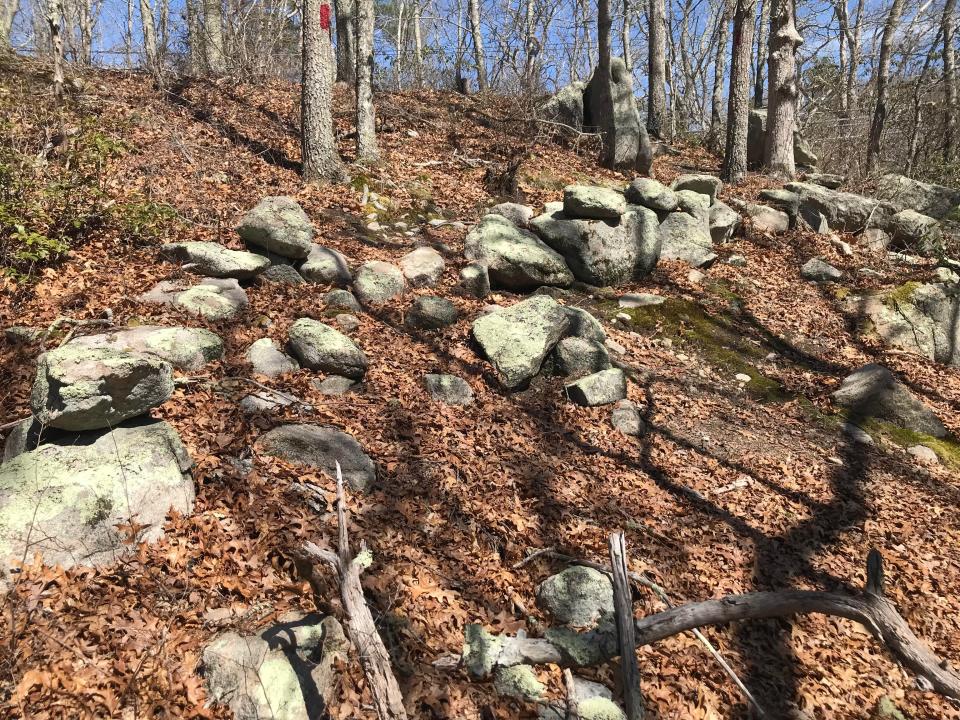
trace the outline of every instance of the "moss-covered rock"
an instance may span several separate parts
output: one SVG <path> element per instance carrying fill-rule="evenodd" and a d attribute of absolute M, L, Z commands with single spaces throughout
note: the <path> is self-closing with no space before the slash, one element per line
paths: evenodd
<path fill-rule="evenodd" d="M 533 702 L 543 697 L 546 688 L 538 679 L 532 667 L 528 665 L 517 665 L 506 667 L 497 667 L 494 673 L 494 687 L 499 695 L 524 701 Z"/>
<path fill-rule="evenodd" d="M 368 361 L 364 352 L 349 338 L 330 326 L 309 318 L 300 318 L 289 329 L 289 349 L 298 360 L 302 366 L 310 369 L 342 376 L 357 380 L 362 378 L 366 372 Z"/>

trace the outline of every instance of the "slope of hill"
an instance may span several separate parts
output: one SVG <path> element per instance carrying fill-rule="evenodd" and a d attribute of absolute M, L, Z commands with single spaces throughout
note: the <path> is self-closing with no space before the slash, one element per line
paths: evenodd
<path fill-rule="evenodd" d="M 609 532 L 626 529 L 634 570 L 647 572 L 678 601 L 784 587 L 855 590 L 861 586 L 866 552 L 877 546 L 887 562 L 888 592 L 919 635 L 953 664 L 960 664 L 959 554 L 960 450 L 949 440 L 939 442 L 939 465 L 921 465 L 903 449 L 917 439 L 879 425 L 869 446 L 847 440 L 829 396 L 846 374 L 867 362 L 882 362 L 899 373 L 956 435 L 960 430 L 960 372 L 856 337 L 842 303 L 844 293 L 927 278 L 929 265 L 905 266 L 858 246 L 849 258 L 826 238 L 796 231 L 773 237 L 751 231 L 718 251 L 747 258 L 743 268 L 720 262 L 698 279 L 683 263 L 662 261 L 649 278 L 622 291 L 660 293 L 668 302 L 619 320 L 615 295 L 569 291 L 561 299 L 595 313 L 633 371 L 628 395 L 643 409 L 646 433 L 636 439 L 613 430 L 609 407 L 581 408 L 565 400 L 561 378 L 539 378 L 523 393 L 498 389 L 469 340 L 471 323 L 488 302 L 512 303 L 509 292 L 474 300 L 455 293 L 466 230 L 491 202 L 484 174 L 528 149 L 519 184 L 531 206 L 559 199 L 566 183 L 625 184 L 630 178 L 595 168 L 590 148 L 565 147 L 535 136 L 529 149 L 511 132 L 511 104 L 429 92 L 379 97 L 381 165 L 354 171 L 351 185 L 302 187 L 298 174 L 298 100 L 296 87 L 190 83 L 155 90 L 142 76 L 104 72 L 84 76 L 55 122 L 37 70 L 23 65 L 0 77 L 6 141 L 19 158 L 40 156 L 33 178 L 72 177 L 81 156 L 90 167 L 64 206 L 93 208 L 65 256 L 53 264 L 23 262 L 1 281 L 0 325 L 49 328 L 60 318 L 97 319 L 109 310 L 114 325 L 185 324 L 209 328 L 225 340 L 225 358 L 181 378 L 171 399 L 152 413 L 176 428 L 195 462 L 196 504 L 192 516 L 171 516 L 163 539 L 99 569 L 52 569 L 26 559 L 0 614 L 0 706 L 7 717 L 228 717 L 224 709 L 208 705 L 199 663 L 205 642 L 227 628 L 250 633 L 289 609 L 314 610 L 308 587 L 297 576 L 292 557 L 304 541 L 335 538 L 331 479 L 253 452 L 254 440 L 282 421 L 335 425 L 356 437 L 378 465 L 378 480 L 372 491 L 350 497 L 354 538 L 366 540 L 375 557 L 364 584 L 413 717 L 510 718 L 532 712 L 434 661 L 461 649 L 465 624 L 477 621 L 501 633 L 543 627 L 534 599 L 536 585 L 563 566 L 545 558 L 515 567 L 529 552 L 546 547 L 603 562 Z M 301 400 L 271 415 L 244 415 L 238 401 L 251 391 L 247 347 L 264 336 L 283 344 L 297 317 L 323 317 L 326 285 L 251 284 L 250 306 L 237 321 L 209 322 L 135 299 L 159 281 L 186 275 L 156 253 L 159 242 L 209 239 L 240 250 L 235 224 L 262 196 L 294 195 L 314 222 L 318 241 L 359 263 L 374 259 L 394 262 L 424 241 L 444 250 L 447 268 L 437 288 L 413 290 L 375 310 L 364 311 L 352 336 L 371 361 L 361 389 L 337 397 L 319 393 L 308 370 L 257 381 Z M 954 705 L 920 689 L 869 636 L 851 623 L 816 616 L 704 630 L 775 717 L 866 718 L 883 695 L 912 717 L 960 717 Z M 735 718 L 750 714 L 741 694 L 698 642 L 685 634 L 641 650 L 642 684 L 652 718 Z M 46 338 L 0 341 L 0 425 L 27 415 L 37 355 L 59 343 L 71 325 L 60 325 Z M 460 321 L 436 333 L 413 333 L 402 322 L 414 295 L 448 296 L 459 309 Z M 361 671 L 354 662 L 344 663 L 333 718 L 374 717 Z M 423 391 L 422 376 L 447 371 L 467 379 L 477 399 L 469 408 L 440 405 Z M 685 170 L 716 171 L 716 161 L 699 149 L 657 159 L 657 175 L 666 182 Z M 802 282 L 798 267 L 818 255 L 845 271 L 846 286 Z M 342 155 L 352 157 L 348 97 L 337 96 Z M 322 487 L 327 507 L 311 507 L 293 481 Z M 723 192 L 751 200 L 767 180 L 754 176 L 749 185 Z M 540 678 L 562 698 L 561 672 L 549 667 Z M 326 610 L 340 611 L 336 583 L 328 577 Z M 613 686 L 613 664 L 585 673 Z M 644 613 L 663 608 L 657 597 L 637 601 Z"/>

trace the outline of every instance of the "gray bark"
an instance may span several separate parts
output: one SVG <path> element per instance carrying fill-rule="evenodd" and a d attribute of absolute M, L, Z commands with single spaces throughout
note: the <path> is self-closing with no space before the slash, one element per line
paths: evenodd
<path fill-rule="evenodd" d="M 356 80 L 356 71 L 357 63 L 355 26 L 354 21 L 356 6 L 356 0 L 334 0 L 334 10 L 336 18 L 336 81 L 354 84 Z"/>
<path fill-rule="evenodd" d="M 203 68 L 203 39 L 198 15 L 197 4 L 198 0 L 185 0 L 185 10 L 187 27 L 188 47 L 188 65 L 190 74 L 194 76 L 201 75 Z"/>
<path fill-rule="evenodd" d="M 644 709 L 640 686 L 640 675 L 635 647 L 636 643 L 631 590 L 628 577 L 629 572 L 624 534 L 620 532 L 610 536 L 609 540 L 614 596 L 615 612 L 623 689 L 627 720 L 644 720 Z"/>
<path fill-rule="evenodd" d="M 649 69 L 648 73 L 649 83 L 647 121 L 647 129 L 652 136 L 661 140 L 664 136 L 666 117 L 666 13 L 664 0 L 650 0 L 649 21 Z"/>
<path fill-rule="evenodd" d="M 337 150 L 333 126 L 332 107 L 332 87 L 333 73 L 332 48 L 328 30 L 321 27 L 320 8 L 324 0 L 304 0 L 302 23 L 302 96 L 301 103 L 302 133 L 301 144 L 302 152 L 303 176 L 306 181 L 323 180 L 340 181 L 344 175 L 342 164 Z"/>
<path fill-rule="evenodd" d="M 882 151 L 882 138 L 887 112 L 888 87 L 890 58 L 893 47 L 893 42 L 897 27 L 904 8 L 904 0 L 894 0 L 892 4 L 884 26 L 881 42 L 876 78 L 876 99 L 873 117 L 869 136 L 866 163 L 868 173 L 872 173 L 877 169 Z"/>
<path fill-rule="evenodd" d="M 944 159 L 948 164 L 957 159 L 957 113 L 958 99 L 955 50 L 954 46 L 956 34 L 956 14 L 957 4 L 956 0 L 947 0 L 945 5 L 942 23 L 943 47 L 943 79 L 945 87 L 945 101 L 944 105 L 945 123 Z"/>
<path fill-rule="evenodd" d="M 470 28 L 473 43 L 474 53 L 474 59 L 477 76 L 478 89 L 482 91 L 487 89 L 488 85 L 486 67 L 486 61 L 481 28 L 479 0 L 468 0 L 468 12 Z"/>
<path fill-rule="evenodd" d="M 714 75 L 711 102 L 711 113 L 708 145 L 713 152 L 720 153 L 723 149 L 723 117 L 723 86 L 726 69 L 726 62 L 732 4 L 729 0 L 724 0 L 720 20 L 720 25 L 717 36 L 717 43 L 714 64 Z"/>
<path fill-rule="evenodd" d="M 755 22 L 755 0 L 736 0 L 731 55 L 730 85 L 728 104 L 725 151 L 722 172 L 722 177 L 729 182 L 735 183 L 740 182 L 747 172 L 747 138 L 749 114 L 750 68 Z"/>
<path fill-rule="evenodd" d="M 149 0 L 139 0 L 146 66 L 149 72 L 153 74 L 158 74 L 160 70 L 155 26 L 152 7 Z"/>
<path fill-rule="evenodd" d="M 621 36 L 623 52 L 623 59 L 628 72 L 632 72 L 633 68 L 631 45 L 631 37 L 630 39 L 632 20 L 632 10 L 630 4 L 630 0 L 623 0 L 623 19 L 622 23 Z"/>
<path fill-rule="evenodd" d="M 378 160 L 379 153 L 377 144 L 372 86 L 373 60 L 373 39 L 375 19 L 374 0 L 357 0 L 357 49 L 356 94 L 357 150 L 357 160 L 368 163 Z"/>
<path fill-rule="evenodd" d="M 64 9 L 63 0 L 47 0 L 46 19 L 50 39 L 53 67 L 53 89 L 54 95 L 58 100 L 63 98 L 64 72 L 64 47 L 61 26 L 63 21 Z"/>
<path fill-rule="evenodd" d="M 760 0 L 760 7 L 758 29 L 756 40 L 756 51 L 754 67 L 754 80 L 753 105 L 758 108 L 764 105 L 764 65 L 766 64 L 771 0 Z"/>
<path fill-rule="evenodd" d="M 772 0 L 771 4 L 768 107 L 765 162 L 769 171 L 780 177 L 792 177 L 795 173 L 793 139 L 796 126 L 795 120 L 798 91 L 796 72 L 796 48 L 803 42 L 795 26 L 795 0 Z"/>
<path fill-rule="evenodd" d="M 18 0 L 0 0 L 0 50 L 6 49 L 10 47 L 10 39 L 13 23 L 18 7 Z"/>
<path fill-rule="evenodd" d="M 226 69 L 224 51 L 223 15 L 222 0 L 203 0 L 204 30 L 204 49 L 208 70 L 215 75 L 223 75 Z"/>

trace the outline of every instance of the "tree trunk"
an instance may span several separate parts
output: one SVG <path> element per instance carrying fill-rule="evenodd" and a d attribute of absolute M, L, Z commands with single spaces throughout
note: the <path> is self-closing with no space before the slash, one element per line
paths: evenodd
<path fill-rule="evenodd" d="M 133 65 L 132 61 L 133 41 L 134 15 L 134 9 L 133 0 L 127 0 L 126 7 L 126 30 L 124 40 L 126 65 L 127 69 L 132 69 Z"/>
<path fill-rule="evenodd" d="M 421 23 L 421 11 L 420 0 L 414 0 L 413 7 L 413 26 L 414 44 L 415 84 L 417 88 L 422 87 L 424 79 L 423 76 L 423 45 Z"/>
<path fill-rule="evenodd" d="M 649 21 L 649 51 L 647 129 L 655 139 L 663 139 L 666 119 L 666 13 L 664 0 L 650 0 Z"/>
<path fill-rule="evenodd" d="M 875 172 L 879 163 L 882 146 L 882 138 L 887 112 L 887 106 L 890 57 L 894 38 L 904 6 L 904 0 L 893 0 L 882 34 L 876 78 L 876 102 L 869 135 L 866 166 L 868 174 Z"/>
<path fill-rule="evenodd" d="M 534 69 L 536 60 L 534 0 L 526 0 L 525 5 L 524 36 L 524 75 L 523 80 L 524 86 L 528 89 L 532 89 L 534 85 Z"/>
<path fill-rule="evenodd" d="M 204 24 L 204 48 L 208 70 L 215 75 L 221 75 L 225 73 L 223 22 L 222 0 L 203 0 Z"/>
<path fill-rule="evenodd" d="M 778 176 L 788 178 L 795 174 L 794 155 L 794 139 L 796 106 L 798 95 L 796 71 L 796 48 L 803 42 L 795 26 L 795 0 L 772 0 L 771 5 L 768 107 L 765 159 L 765 163 L 769 171 Z"/>
<path fill-rule="evenodd" d="M 708 145 L 712 152 L 719 153 L 723 150 L 722 131 L 723 120 L 722 115 L 723 86 L 726 68 L 726 57 L 729 33 L 730 17 L 732 5 L 730 0 L 724 0 L 718 29 L 717 44 L 714 62 L 714 74 L 711 103 L 711 113 Z"/>
<path fill-rule="evenodd" d="M 944 10 L 942 24 L 943 46 L 943 80 L 945 87 L 945 96 L 944 111 L 945 117 L 944 160 L 949 164 L 957 158 L 957 115 L 958 97 L 956 71 L 956 60 L 954 46 L 956 31 L 956 12 L 957 4 L 956 0 L 947 0 Z"/>
<path fill-rule="evenodd" d="M 356 80 L 356 70 L 357 64 L 355 26 L 354 20 L 356 7 L 356 0 L 334 0 L 334 7 L 336 18 L 336 81 L 354 85 Z"/>
<path fill-rule="evenodd" d="M 622 44 L 623 52 L 623 58 L 627 71 L 632 73 L 633 67 L 631 47 L 631 38 L 630 38 L 632 22 L 632 13 L 630 5 L 630 0 L 623 0 Z"/>
<path fill-rule="evenodd" d="M 46 20 L 50 37 L 53 69 L 53 94 L 60 101 L 63 97 L 64 73 L 64 48 L 61 27 L 63 20 L 64 9 L 62 0 L 48 0 Z"/>
<path fill-rule="evenodd" d="M 912 176 L 918 152 L 919 134 L 922 119 L 923 93 L 930 66 L 936 53 L 940 36 L 939 32 L 925 57 L 923 66 L 913 86 L 913 113 L 910 138 L 904 174 L 908 177 Z"/>
<path fill-rule="evenodd" d="M 203 64 L 203 40 L 197 10 L 197 0 L 185 0 L 185 9 L 187 26 L 188 48 L 188 64 L 190 75 L 195 76 L 202 74 Z"/>
<path fill-rule="evenodd" d="M 146 66 L 149 72 L 154 75 L 158 74 L 160 70 L 155 26 L 153 15 L 153 10 L 149 0 L 139 0 Z"/>
<path fill-rule="evenodd" d="M 302 88 L 301 111 L 302 137 L 301 141 L 303 176 L 306 181 L 323 180 L 340 181 L 344 173 L 336 145 L 332 114 L 332 50 L 330 36 L 330 5 L 324 0 L 304 0 L 302 20 Z"/>
<path fill-rule="evenodd" d="M 766 63 L 770 14 L 770 4 L 772 0 L 760 0 L 759 22 L 756 40 L 756 54 L 754 66 L 754 79 L 753 106 L 757 108 L 764 106 L 764 74 L 763 70 Z"/>
<path fill-rule="evenodd" d="M 372 77 L 374 61 L 373 54 L 373 39 L 375 19 L 374 0 L 357 0 L 357 30 L 356 107 L 357 141 L 357 158 L 359 162 L 371 163 L 377 161 L 379 154 L 377 144 L 372 86 Z"/>
<path fill-rule="evenodd" d="M 485 56 L 480 20 L 480 0 L 468 0 L 468 11 L 470 27 L 474 50 L 474 57 L 477 76 L 478 90 L 483 92 L 488 87 Z"/>
<path fill-rule="evenodd" d="M 845 14 L 846 10 L 846 0 L 841 0 L 836 9 L 836 15 L 839 27 L 838 44 L 838 51 L 839 75 L 841 79 L 847 78 L 849 73 L 848 67 L 849 65 L 847 36 L 849 31 L 847 18 Z M 841 116 L 845 117 L 849 117 L 850 109 L 848 105 L 848 97 L 846 91 L 840 95 L 840 106 Z"/>
<path fill-rule="evenodd" d="M 755 22 L 755 0 L 736 0 L 734 19 L 731 55 L 730 86 L 729 92 L 725 151 L 722 172 L 722 177 L 729 182 L 736 183 L 741 181 L 747 170 L 747 139 L 749 115 L 750 68 Z"/>
<path fill-rule="evenodd" d="M 10 42 L 13 23 L 18 7 L 18 0 L 0 0 L 0 52 L 10 48 Z"/>

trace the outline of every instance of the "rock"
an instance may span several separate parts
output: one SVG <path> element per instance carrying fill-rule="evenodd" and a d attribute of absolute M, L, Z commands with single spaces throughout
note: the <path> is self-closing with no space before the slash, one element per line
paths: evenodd
<path fill-rule="evenodd" d="M 734 267 L 746 267 L 748 263 L 747 259 L 744 255 L 736 254 L 730 256 L 727 260 L 728 264 Z"/>
<path fill-rule="evenodd" d="M 463 293 L 470 296 L 478 298 L 484 298 L 490 294 L 490 280 L 487 266 L 481 263 L 470 263 L 461 269 L 459 276 L 460 280 L 458 286 Z"/>
<path fill-rule="evenodd" d="M 851 245 L 835 236 L 830 238 L 831 243 L 844 257 L 854 257 L 854 251 Z"/>
<path fill-rule="evenodd" d="M 269 390 L 259 389 L 241 399 L 239 406 L 241 410 L 244 414 L 252 414 L 267 413 L 292 405 L 295 401 L 291 398 L 283 394 Z"/>
<path fill-rule="evenodd" d="M 12 345 L 18 345 L 31 343 L 41 338 L 44 332 L 42 329 L 23 326 L 11 326 L 4 329 L 4 338 Z"/>
<path fill-rule="evenodd" d="M 686 212 L 673 212 L 666 217 L 659 227 L 659 233 L 662 245 L 661 259 L 674 260 L 682 260 L 694 267 L 707 267 L 715 261 L 717 256 L 713 249 L 713 241 L 710 233 L 708 217 L 696 217 Z"/>
<path fill-rule="evenodd" d="M 570 185 L 565 187 L 563 199 L 565 217 L 573 219 L 589 219 L 619 221 L 620 216 L 626 212 L 626 200 L 623 194 L 613 189 L 604 187 L 583 185 Z"/>
<path fill-rule="evenodd" d="M 899 246 L 916 252 L 923 256 L 935 256 L 943 250 L 943 235 L 939 222 L 935 219 L 912 210 L 908 209 L 897 213 L 892 217 L 888 228 L 892 237 L 892 241 Z"/>
<path fill-rule="evenodd" d="M 785 189 L 799 195 L 799 215 L 816 230 L 820 230 L 814 220 L 818 214 L 824 218 L 830 229 L 853 233 L 860 232 L 869 227 L 884 227 L 892 214 L 890 207 L 874 199 L 850 193 L 831 190 L 819 185 L 801 182 L 793 182 L 785 184 Z"/>
<path fill-rule="evenodd" d="M 660 305 L 665 301 L 664 297 L 659 295 L 647 293 L 629 293 L 622 296 L 618 299 L 618 305 L 622 308 L 633 308 Z"/>
<path fill-rule="evenodd" d="M 453 303 L 445 298 L 430 296 L 420 296 L 414 300 L 407 312 L 405 320 L 409 327 L 420 330 L 436 330 L 456 323 L 459 318 L 459 311 Z"/>
<path fill-rule="evenodd" d="M 490 281 L 493 285 L 517 292 L 527 292 L 543 285 L 567 287 L 574 279 L 562 256 L 549 247 L 532 233 L 518 228 L 507 220 L 497 215 L 487 215 L 470 231 L 465 240 L 465 254 L 467 259 L 481 263 L 487 267 Z"/>
<path fill-rule="evenodd" d="M 275 377 L 298 370 L 300 366 L 294 359 L 283 353 L 271 338 L 262 338 L 251 344 L 246 354 L 246 359 L 252 366 L 254 373 L 270 377 Z"/>
<path fill-rule="evenodd" d="M 790 228 L 790 216 L 785 212 L 762 205 L 754 204 L 748 204 L 745 209 L 748 216 L 751 220 L 753 227 L 761 232 L 772 234 L 777 234 L 785 232 Z"/>
<path fill-rule="evenodd" d="M 515 225 L 522 228 L 526 226 L 535 214 L 534 210 L 529 206 L 517 203 L 509 202 L 505 202 L 492 207 L 486 212 L 497 215 L 505 218 Z"/>
<path fill-rule="evenodd" d="M 364 376 L 368 365 L 367 356 L 348 337 L 326 324 L 307 318 L 300 318 L 289 329 L 289 349 L 305 368 L 326 373 L 336 374 L 358 380 Z"/>
<path fill-rule="evenodd" d="M 691 190 L 709 197 L 711 206 L 716 201 L 717 197 L 722 189 L 723 184 L 720 178 L 711 175 L 701 174 L 683 174 L 676 178 L 670 187 L 675 191 L 682 190 Z"/>
<path fill-rule="evenodd" d="M 871 718 L 873 720 L 907 720 L 906 716 L 902 713 L 891 698 L 885 695 L 878 699 L 873 711 Z"/>
<path fill-rule="evenodd" d="M 307 282 L 294 267 L 290 265 L 275 263 L 259 274 L 258 279 L 264 281 L 284 285 L 301 285 Z"/>
<path fill-rule="evenodd" d="M 835 282 L 840 280 L 843 276 L 841 271 L 818 258 L 810 258 L 801 268 L 800 272 L 802 277 L 807 280 L 821 282 Z"/>
<path fill-rule="evenodd" d="M 627 351 L 625 347 L 619 343 L 609 338 L 607 338 L 604 343 L 605 347 L 611 352 L 620 357 L 626 355 Z"/>
<path fill-rule="evenodd" d="M 347 313 L 340 313 L 335 316 L 333 321 L 342 332 L 352 332 L 360 327 L 360 320 L 355 315 Z"/>
<path fill-rule="evenodd" d="M 852 422 L 856 423 L 857 419 L 874 417 L 891 422 L 907 429 L 940 438 L 946 436 L 946 429 L 933 412 L 900 383 L 888 369 L 880 365 L 868 364 L 844 378 L 840 388 L 832 394 L 833 401 L 848 410 Z"/>
<path fill-rule="evenodd" d="M 795 165 L 799 168 L 816 168 L 818 164 L 818 157 L 813 151 L 811 145 L 795 128 L 794 133 L 794 157 Z"/>
<path fill-rule="evenodd" d="M 874 442 L 873 438 L 865 431 L 863 429 L 852 423 L 844 423 L 842 429 L 844 434 L 856 443 L 867 445 L 872 445 Z"/>
<path fill-rule="evenodd" d="M 960 283 L 960 275 L 949 268 L 945 267 L 938 267 L 934 270 L 933 277 L 933 281 L 939 283 L 947 283 L 951 284 Z"/>
<path fill-rule="evenodd" d="M 180 242 L 163 244 L 160 249 L 161 254 L 172 259 L 186 264 L 184 268 L 201 275 L 216 278 L 250 279 L 270 266 L 270 261 L 262 256 L 250 252 L 230 250 L 215 242 Z"/>
<path fill-rule="evenodd" d="M 586 87 L 586 82 L 576 82 L 562 88 L 542 105 L 538 113 L 542 118 L 568 127 L 576 131 L 582 130 L 584 122 L 584 91 Z"/>
<path fill-rule="evenodd" d="M 798 194 L 788 190 L 787 189 L 766 189 L 759 191 L 760 198 L 766 201 L 768 205 L 787 214 L 791 219 L 796 217 L 799 211 L 800 198 Z"/>
<path fill-rule="evenodd" d="M 626 171 L 639 170 L 641 174 L 648 174 L 653 160 L 653 153 L 644 122 L 639 113 L 633 86 L 633 75 L 627 68 L 622 58 L 614 57 L 610 60 L 608 73 L 594 71 L 583 92 L 584 100 L 584 129 L 606 133 L 610 158 L 605 158 L 607 166 Z"/>
<path fill-rule="evenodd" d="M 357 383 L 349 378 L 336 375 L 331 375 L 321 380 L 316 380 L 312 381 L 312 385 L 319 393 L 329 396 L 339 396 L 348 393 L 356 387 Z"/>
<path fill-rule="evenodd" d="M 879 228 L 868 228 L 861 235 L 862 240 L 869 250 L 876 252 L 884 252 L 890 244 L 892 239 L 887 232 Z"/>
<path fill-rule="evenodd" d="M 537 604 L 549 613 L 558 624 L 575 627 L 589 627 L 594 625 L 602 616 L 612 614 L 614 610 L 612 582 L 606 574 L 592 568 L 581 566 L 573 566 L 544 580 L 536 590 Z"/>
<path fill-rule="evenodd" d="M 569 321 L 569 324 L 566 335 L 572 337 L 578 337 L 594 341 L 602 344 L 606 338 L 606 334 L 601 323 L 589 312 L 577 306 L 561 306 Z"/>
<path fill-rule="evenodd" d="M 573 679 L 574 697 L 577 703 L 577 715 L 582 720 L 626 720 L 624 713 L 612 700 L 613 696 L 611 690 L 603 685 L 574 675 Z M 565 703 L 561 705 L 551 704 L 547 705 L 541 704 L 538 716 L 541 720 L 567 720 L 567 708 Z"/>
<path fill-rule="evenodd" d="M 538 679 L 532 667 L 528 665 L 514 665 L 495 667 L 493 680 L 495 690 L 499 696 L 512 698 L 533 703 L 544 695 L 546 688 Z"/>
<path fill-rule="evenodd" d="M 632 436 L 639 436 L 645 433 L 646 428 L 639 409 L 636 404 L 631 401 L 625 399 L 619 401 L 611 414 L 611 424 L 618 431 L 625 435 Z"/>
<path fill-rule="evenodd" d="M 896 211 L 911 210 L 939 220 L 954 212 L 960 203 L 960 191 L 945 186 L 927 183 L 894 174 L 888 174 L 880 178 L 877 185 L 876 196 L 892 205 Z"/>
<path fill-rule="evenodd" d="M 0 558 L 17 563 L 39 551 L 47 565 L 95 565 L 112 562 L 136 546 L 125 542 L 125 531 L 116 528 L 133 520 L 142 527 L 136 538 L 149 543 L 160 537 L 165 518 L 170 509 L 186 515 L 192 511 L 195 487 L 188 471 L 192 463 L 177 433 L 166 422 L 140 419 L 106 430 L 67 435 L 60 443 L 50 441 L 29 452 L 25 452 L 0 465 Z"/>
<path fill-rule="evenodd" d="M 300 267 L 299 272 L 308 281 L 317 283 L 344 286 L 350 284 L 352 275 L 348 259 L 338 251 L 316 244 L 312 244 L 307 259 Z"/>
<path fill-rule="evenodd" d="M 311 251 L 314 229 L 309 218 L 298 203 L 290 197 L 285 196 L 265 197 L 242 218 L 237 228 L 240 237 L 247 243 L 288 258 L 299 260 L 306 259 Z"/>
<path fill-rule="evenodd" d="M 88 348 L 69 344 L 41 355 L 31 395 L 31 408 L 36 418 L 45 425 L 72 431 L 94 430 L 117 425 L 127 419 L 141 415 L 166 401 L 173 392 L 172 368 L 170 364 L 152 355 L 125 352 L 109 348 Z"/>
<path fill-rule="evenodd" d="M 424 386 L 433 399 L 448 405 L 461 406 L 471 405 L 474 400 L 473 390 L 467 382 L 461 378 L 446 374 L 428 374 L 423 377 Z"/>
<path fill-rule="evenodd" d="M 362 312 L 362 307 L 352 293 L 346 290 L 340 289 L 336 289 L 328 292 L 323 299 L 325 308 L 330 311 L 341 310 L 356 313 Z"/>
<path fill-rule="evenodd" d="M 400 269 L 393 265 L 382 261 L 369 261 L 360 266 L 354 279 L 353 286 L 357 297 L 363 305 L 377 305 L 385 303 L 402 293 L 405 287 L 404 276 Z"/>
<path fill-rule="evenodd" d="M 700 284 L 706 279 L 706 275 L 702 271 L 695 269 L 690 270 L 687 276 L 687 280 L 692 284 Z"/>
<path fill-rule="evenodd" d="M 584 700 L 578 703 L 577 712 L 580 720 L 626 720 L 626 716 L 619 706 L 610 699 L 599 697 L 595 697 Z"/>
<path fill-rule="evenodd" d="M 513 389 L 525 384 L 540 371 L 541 364 L 569 327 L 569 320 L 562 307 L 553 299 L 542 295 L 532 297 L 507 308 L 501 308 L 477 318 L 473 324 L 472 333 L 486 358 L 490 361 L 505 387 Z"/>
<path fill-rule="evenodd" d="M 748 160 L 748 168 L 755 169 L 762 167 L 764 163 L 763 154 L 766 143 L 767 108 L 754 108 L 750 110 L 748 121 L 748 138 L 747 142 Z M 805 140 L 799 132 L 795 130 L 793 139 L 795 164 L 799 166 L 815 167 L 817 163 L 817 158 L 812 152 Z"/>
<path fill-rule="evenodd" d="M 626 188 L 624 193 L 628 203 L 639 205 L 658 212 L 672 212 L 678 207 L 678 199 L 674 191 L 654 179 L 642 177 L 637 177 Z"/>
<path fill-rule="evenodd" d="M 435 249 L 428 247 L 420 247 L 402 257 L 400 261 L 400 265 L 404 278 L 414 287 L 431 287 L 438 282 L 445 268 L 445 263 L 442 256 Z"/>
<path fill-rule="evenodd" d="M 188 371 L 197 371 L 207 363 L 222 358 L 224 346 L 219 336 L 203 328 L 169 327 L 143 325 L 95 335 L 83 336 L 72 339 L 66 347 L 106 348 L 131 353 L 140 353 L 157 357 L 168 362 L 176 369 Z"/>
<path fill-rule="evenodd" d="M 334 700 L 338 682 L 337 660 L 346 657 L 348 644 L 339 622 L 331 616 L 289 614 L 282 617 L 278 623 L 253 636 L 242 636 L 232 631 L 216 636 L 203 651 L 203 663 L 208 695 L 214 703 L 227 705 L 235 720 L 258 720 L 265 717 L 280 720 L 308 720 L 325 716 Z"/>
<path fill-rule="evenodd" d="M 819 173 L 808 173 L 804 175 L 805 181 L 823 186 L 829 189 L 838 189 L 844 183 L 845 179 L 842 175 Z"/>
<path fill-rule="evenodd" d="M 712 241 L 715 243 L 723 243 L 731 240 L 734 234 L 741 224 L 741 219 L 740 214 L 721 201 L 714 202 L 709 211 L 709 229 Z"/>
<path fill-rule="evenodd" d="M 923 445 L 915 445 L 907 448 L 907 452 L 915 458 L 920 464 L 927 465 L 935 465 L 939 464 L 939 459 L 935 451 L 928 447 Z"/>
<path fill-rule="evenodd" d="M 612 368 L 591 374 L 565 385 L 565 392 L 570 399 L 577 404 L 585 406 L 598 406 L 612 403 L 626 398 L 626 378 L 622 370 L 618 368 Z"/>
<path fill-rule="evenodd" d="M 554 350 L 554 357 L 558 373 L 571 378 L 578 378 L 611 368 L 609 356 L 604 345 L 600 342 L 578 337 L 568 337 L 559 341 Z"/>
<path fill-rule="evenodd" d="M 708 223 L 709 217 L 710 199 L 708 195 L 687 189 L 676 191 L 679 211 L 689 214 Z"/>
<path fill-rule="evenodd" d="M 354 491 L 365 492 L 376 480 L 376 470 L 373 462 L 360 445 L 351 435 L 333 427 L 301 424 L 287 424 L 276 427 L 259 438 L 253 448 L 261 454 L 277 457 L 287 462 L 304 465 L 322 470 L 331 478 L 336 478 L 336 462 L 340 464 L 344 480 Z"/>
<path fill-rule="evenodd" d="M 616 286 L 648 273 L 655 266 L 660 254 L 660 240 L 656 215 L 653 211 L 635 205 L 632 210 L 619 216 L 617 223 L 595 220 L 571 219 L 564 213 L 543 214 L 533 219 L 530 224 L 534 232 L 548 245 L 561 254 L 575 277 L 581 281 L 594 286 Z"/>
<path fill-rule="evenodd" d="M 141 302 L 149 302 L 170 305 L 194 315 L 198 315 L 210 321 L 230 320 L 247 307 L 249 298 L 236 279 L 203 278 L 198 284 L 188 287 L 176 281 L 162 281 L 149 291 L 138 298 Z"/>

